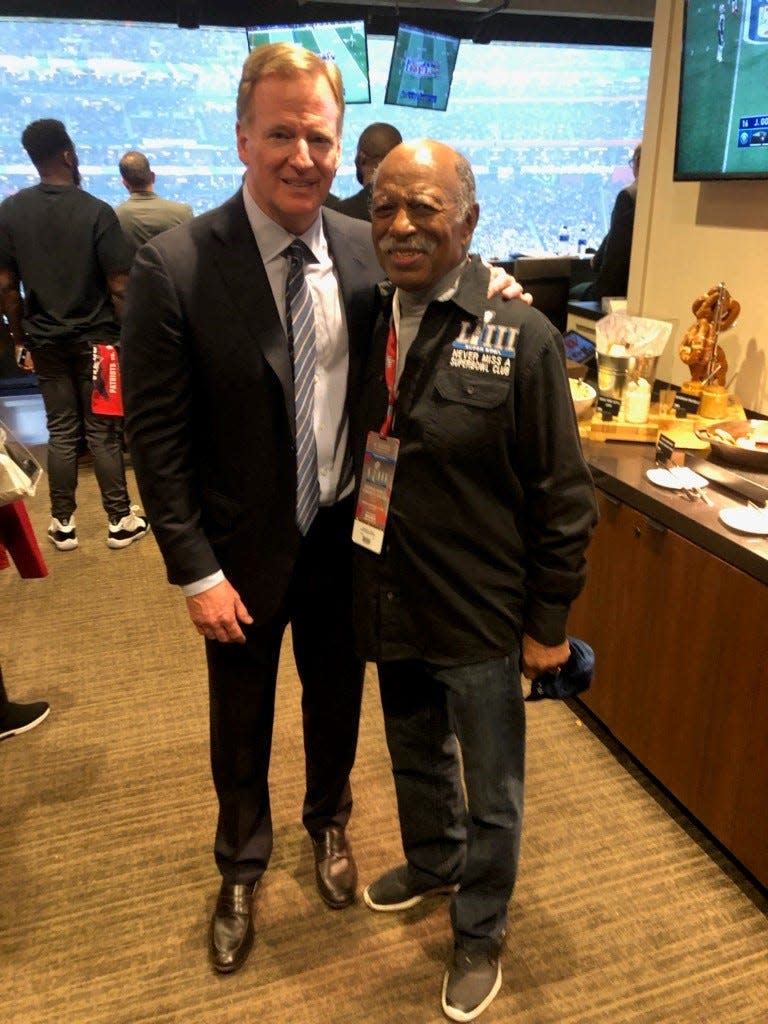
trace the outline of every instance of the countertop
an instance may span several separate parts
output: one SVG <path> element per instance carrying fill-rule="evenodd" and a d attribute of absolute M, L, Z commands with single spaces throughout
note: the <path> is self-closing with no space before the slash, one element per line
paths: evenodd
<path fill-rule="evenodd" d="M 705 491 L 713 504 L 709 506 L 702 500 L 691 501 L 679 491 L 666 489 L 652 483 L 646 477 L 646 471 L 655 465 L 655 445 L 627 442 L 599 442 L 586 438 L 581 442 L 597 488 L 634 508 L 657 523 L 670 529 L 726 562 L 768 585 L 768 537 L 739 533 L 723 524 L 718 517 L 721 509 L 746 506 L 746 500 L 738 499 L 711 482 Z M 768 488 L 768 474 L 735 470 L 743 476 Z M 705 457 L 707 452 L 695 452 L 696 457 Z"/>

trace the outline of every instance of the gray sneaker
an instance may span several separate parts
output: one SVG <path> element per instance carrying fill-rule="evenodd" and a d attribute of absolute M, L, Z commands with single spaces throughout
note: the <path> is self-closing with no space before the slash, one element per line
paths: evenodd
<path fill-rule="evenodd" d="M 405 910 L 417 904 L 429 896 L 451 894 L 459 888 L 457 883 L 441 883 L 437 885 L 423 884 L 414 881 L 407 865 L 404 864 L 392 869 L 364 889 L 363 896 L 365 902 L 372 910 L 385 912 Z"/>
<path fill-rule="evenodd" d="M 486 949 L 470 951 L 456 944 L 451 961 L 445 973 L 442 990 L 442 1009 L 446 1016 L 453 1021 L 464 1022 L 475 1020 L 490 1004 L 500 989 L 502 978 L 498 952 Z"/>

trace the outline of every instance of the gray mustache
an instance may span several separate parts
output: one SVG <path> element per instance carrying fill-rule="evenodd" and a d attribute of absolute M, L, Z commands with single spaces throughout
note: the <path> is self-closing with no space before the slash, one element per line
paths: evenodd
<path fill-rule="evenodd" d="M 407 240 L 397 240 L 388 235 L 379 242 L 379 248 L 383 253 L 388 254 L 394 251 L 407 252 L 413 252 L 420 251 L 429 254 L 433 253 L 436 248 L 436 242 L 429 238 L 420 235 L 410 236 Z"/>

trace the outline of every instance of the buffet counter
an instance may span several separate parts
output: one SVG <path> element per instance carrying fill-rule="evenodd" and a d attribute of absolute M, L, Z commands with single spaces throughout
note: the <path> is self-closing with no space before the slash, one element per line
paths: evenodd
<path fill-rule="evenodd" d="M 746 501 L 711 485 L 705 489 L 712 505 L 651 483 L 645 473 L 654 466 L 654 445 L 598 442 L 584 439 L 584 450 L 597 487 L 601 518 L 588 551 L 589 573 L 586 588 L 572 609 L 568 631 L 587 640 L 597 653 L 594 683 L 580 698 L 617 738 L 762 885 L 768 885 L 768 817 L 765 813 L 765 795 L 768 790 L 768 536 L 738 533 L 719 521 L 720 510 L 746 505 Z M 749 473 L 750 480 L 768 487 L 768 473 Z"/>

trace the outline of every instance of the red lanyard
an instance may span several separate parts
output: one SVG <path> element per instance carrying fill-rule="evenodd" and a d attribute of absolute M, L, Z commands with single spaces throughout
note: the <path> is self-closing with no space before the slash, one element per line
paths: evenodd
<path fill-rule="evenodd" d="M 394 418 L 394 407 L 397 399 L 396 382 L 398 355 L 398 340 L 393 318 L 390 318 L 385 357 L 385 381 L 388 392 L 388 402 L 386 415 L 380 430 L 380 434 L 383 438 L 388 436 L 392 427 Z"/>

